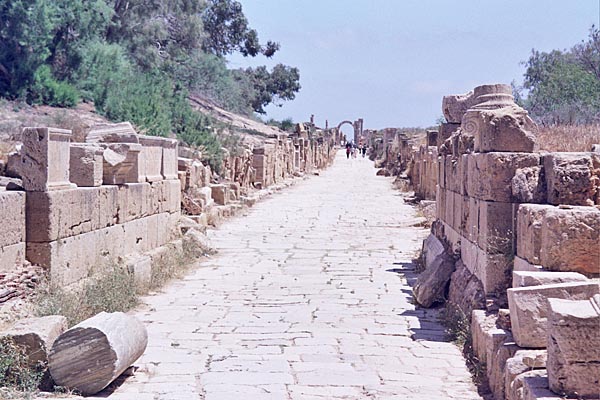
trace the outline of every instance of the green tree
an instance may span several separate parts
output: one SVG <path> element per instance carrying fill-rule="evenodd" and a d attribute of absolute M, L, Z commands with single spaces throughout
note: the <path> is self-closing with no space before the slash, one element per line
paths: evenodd
<path fill-rule="evenodd" d="M 50 45 L 55 22 L 53 18 L 51 2 L 44 0 L 0 0 L 0 96 L 10 98 L 16 98 L 24 95 L 27 89 L 34 81 L 34 74 L 50 55 Z"/>
<path fill-rule="evenodd" d="M 268 41 L 264 47 L 260 44 L 257 31 L 249 27 L 247 19 L 243 13 L 242 6 L 238 1 L 230 0 L 207 0 L 207 6 L 202 15 L 202 19 L 205 31 L 207 35 L 203 43 L 203 49 L 207 52 L 214 54 L 221 57 L 232 53 L 238 51 L 245 56 L 255 56 L 261 53 L 268 57 L 272 57 L 279 48 L 279 43 Z"/>
<path fill-rule="evenodd" d="M 523 84 L 524 92 L 518 89 L 517 84 L 513 84 L 518 101 L 522 104 L 541 122 L 547 124 L 569 124 L 597 122 L 600 118 L 600 36 L 597 30 L 592 27 L 588 40 L 581 43 L 568 50 L 563 51 L 555 50 L 546 53 L 533 50 L 528 60 L 524 63 L 526 67 L 525 78 Z"/>
<path fill-rule="evenodd" d="M 294 99 L 296 94 L 301 88 L 299 81 L 300 77 L 298 68 L 286 66 L 282 64 L 277 64 L 270 73 L 265 66 L 261 66 L 237 71 L 237 79 L 240 81 L 247 79 L 251 86 L 247 89 L 251 105 L 254 111 L 261 114 L 265 113 L 264 107 L 272 103 L 281 107 L 281 101 Z"/>

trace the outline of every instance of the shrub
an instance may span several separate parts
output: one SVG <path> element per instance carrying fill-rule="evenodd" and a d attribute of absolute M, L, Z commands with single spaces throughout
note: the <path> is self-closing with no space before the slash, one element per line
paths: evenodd
<path fill-rule="evenodd" d="M 70 326 L 74 325 L 103 311 L 110 312 L 127 311 L 138 304 L 138 297 L 132 275 L 128 273 L 125 269 L 115 265 L 111 267 L 106 271 L 91 279 L 79 290 L 69 291 L 57 286 L 53 286 L 47 283 L 40 286 L 34 299 L 35 312 L 38 316 L 53 315 L 62 315 L 66 317 Z"/>
<path fill-rule="evenodd" d="M 34 75 L 34 82 L 28 93 L 28 101 L 34 104 L 46 104 L 51 106 L 66 107 L 75 107 L 79 101 L 79 96 L 77 91 L 73 86 L 66 82 L 62 81 L 57 81 L 52 75 L 51 68 L 47 65 L 41 65 L 36 71 Z"/>
<path fill-rule="evenodd" d="M 0 396 L 4 398 L 11 396 L 10 391 L 16 391 L 27 396 L 31 393 L 37 390 L 43 375 L 44 365 L 34 366 L 29 366 L 28 358 L 23 348 L 16 345 L 9 337 L 0 338 L 0 387 L 5 390 L 0 389 Z M 19 394 L 14 394 L 15 398 Z"/>

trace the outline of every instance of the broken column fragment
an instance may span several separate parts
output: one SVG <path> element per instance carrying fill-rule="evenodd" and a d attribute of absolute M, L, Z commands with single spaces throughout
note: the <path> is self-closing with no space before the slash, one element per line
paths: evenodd
<path fill-rule="evenodd" d="M 94 394 L 105 388 L 138 359 L 146 349 L 148 338 L 146 329 L 140 321 L 133 317 L 120 312 L 112 313 L 103 312 L 78 324 L 59 336 L 54 343 L 49 355 L 49 369 L 52 376 L 57 385 L 77 390 L 86 395 Z"/>
<path fill-rule="evenodd" d="M 104 144 L 103 159 L 103 184 L 107 185 L 111 185 L 129 183 L 138 183 L 139 155 L 142 149 L 141 144 L 129 143 Z"/>

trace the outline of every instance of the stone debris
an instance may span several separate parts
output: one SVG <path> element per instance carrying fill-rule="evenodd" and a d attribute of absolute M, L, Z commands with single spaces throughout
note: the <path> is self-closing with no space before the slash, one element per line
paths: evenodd
<path fill-rule="evenodd" d="M 107 313 L 103 312 L 74 326 L 56 338 L 48 357 L 50 373 L 57 385 L 77 390 L 85 395 L 92 395 L 105 388 L 135 362 L 145 351 L 148 341 L 147 331 L 143 324 L 135 318 L 122 313 Z"/>

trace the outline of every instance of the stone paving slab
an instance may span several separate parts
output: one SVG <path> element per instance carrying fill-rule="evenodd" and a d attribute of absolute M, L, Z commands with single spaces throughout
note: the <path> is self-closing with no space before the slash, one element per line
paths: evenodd
<path fill-rule="evenodd" d="M 247 216 L 227 221 L 220 229 L 208 232 L 219 252 L 182 280 L 172 283 L 161 294 L 144 298 L 146 305 L 135 313 L 149 328 L 149 348 L 138 362 L 139 370 L 111 393 L 101 393 L 98 398 L 121 399 L 224 399 L 322 400 L 327 399 L 479 399 L 459 349 L 446 341 L 435 311 L 415 309 L 409 282 L 414 279 L 411 262 L 427 232 L 415 226 L 419 221 L 412 207 L 404 204 L 399 193 L 392 189 L 390 178 L 376 177 L 372 162 L 363 158 L 349 160 L 340 152 L 333 166 L 322 173 L 257 204 Z"/>

